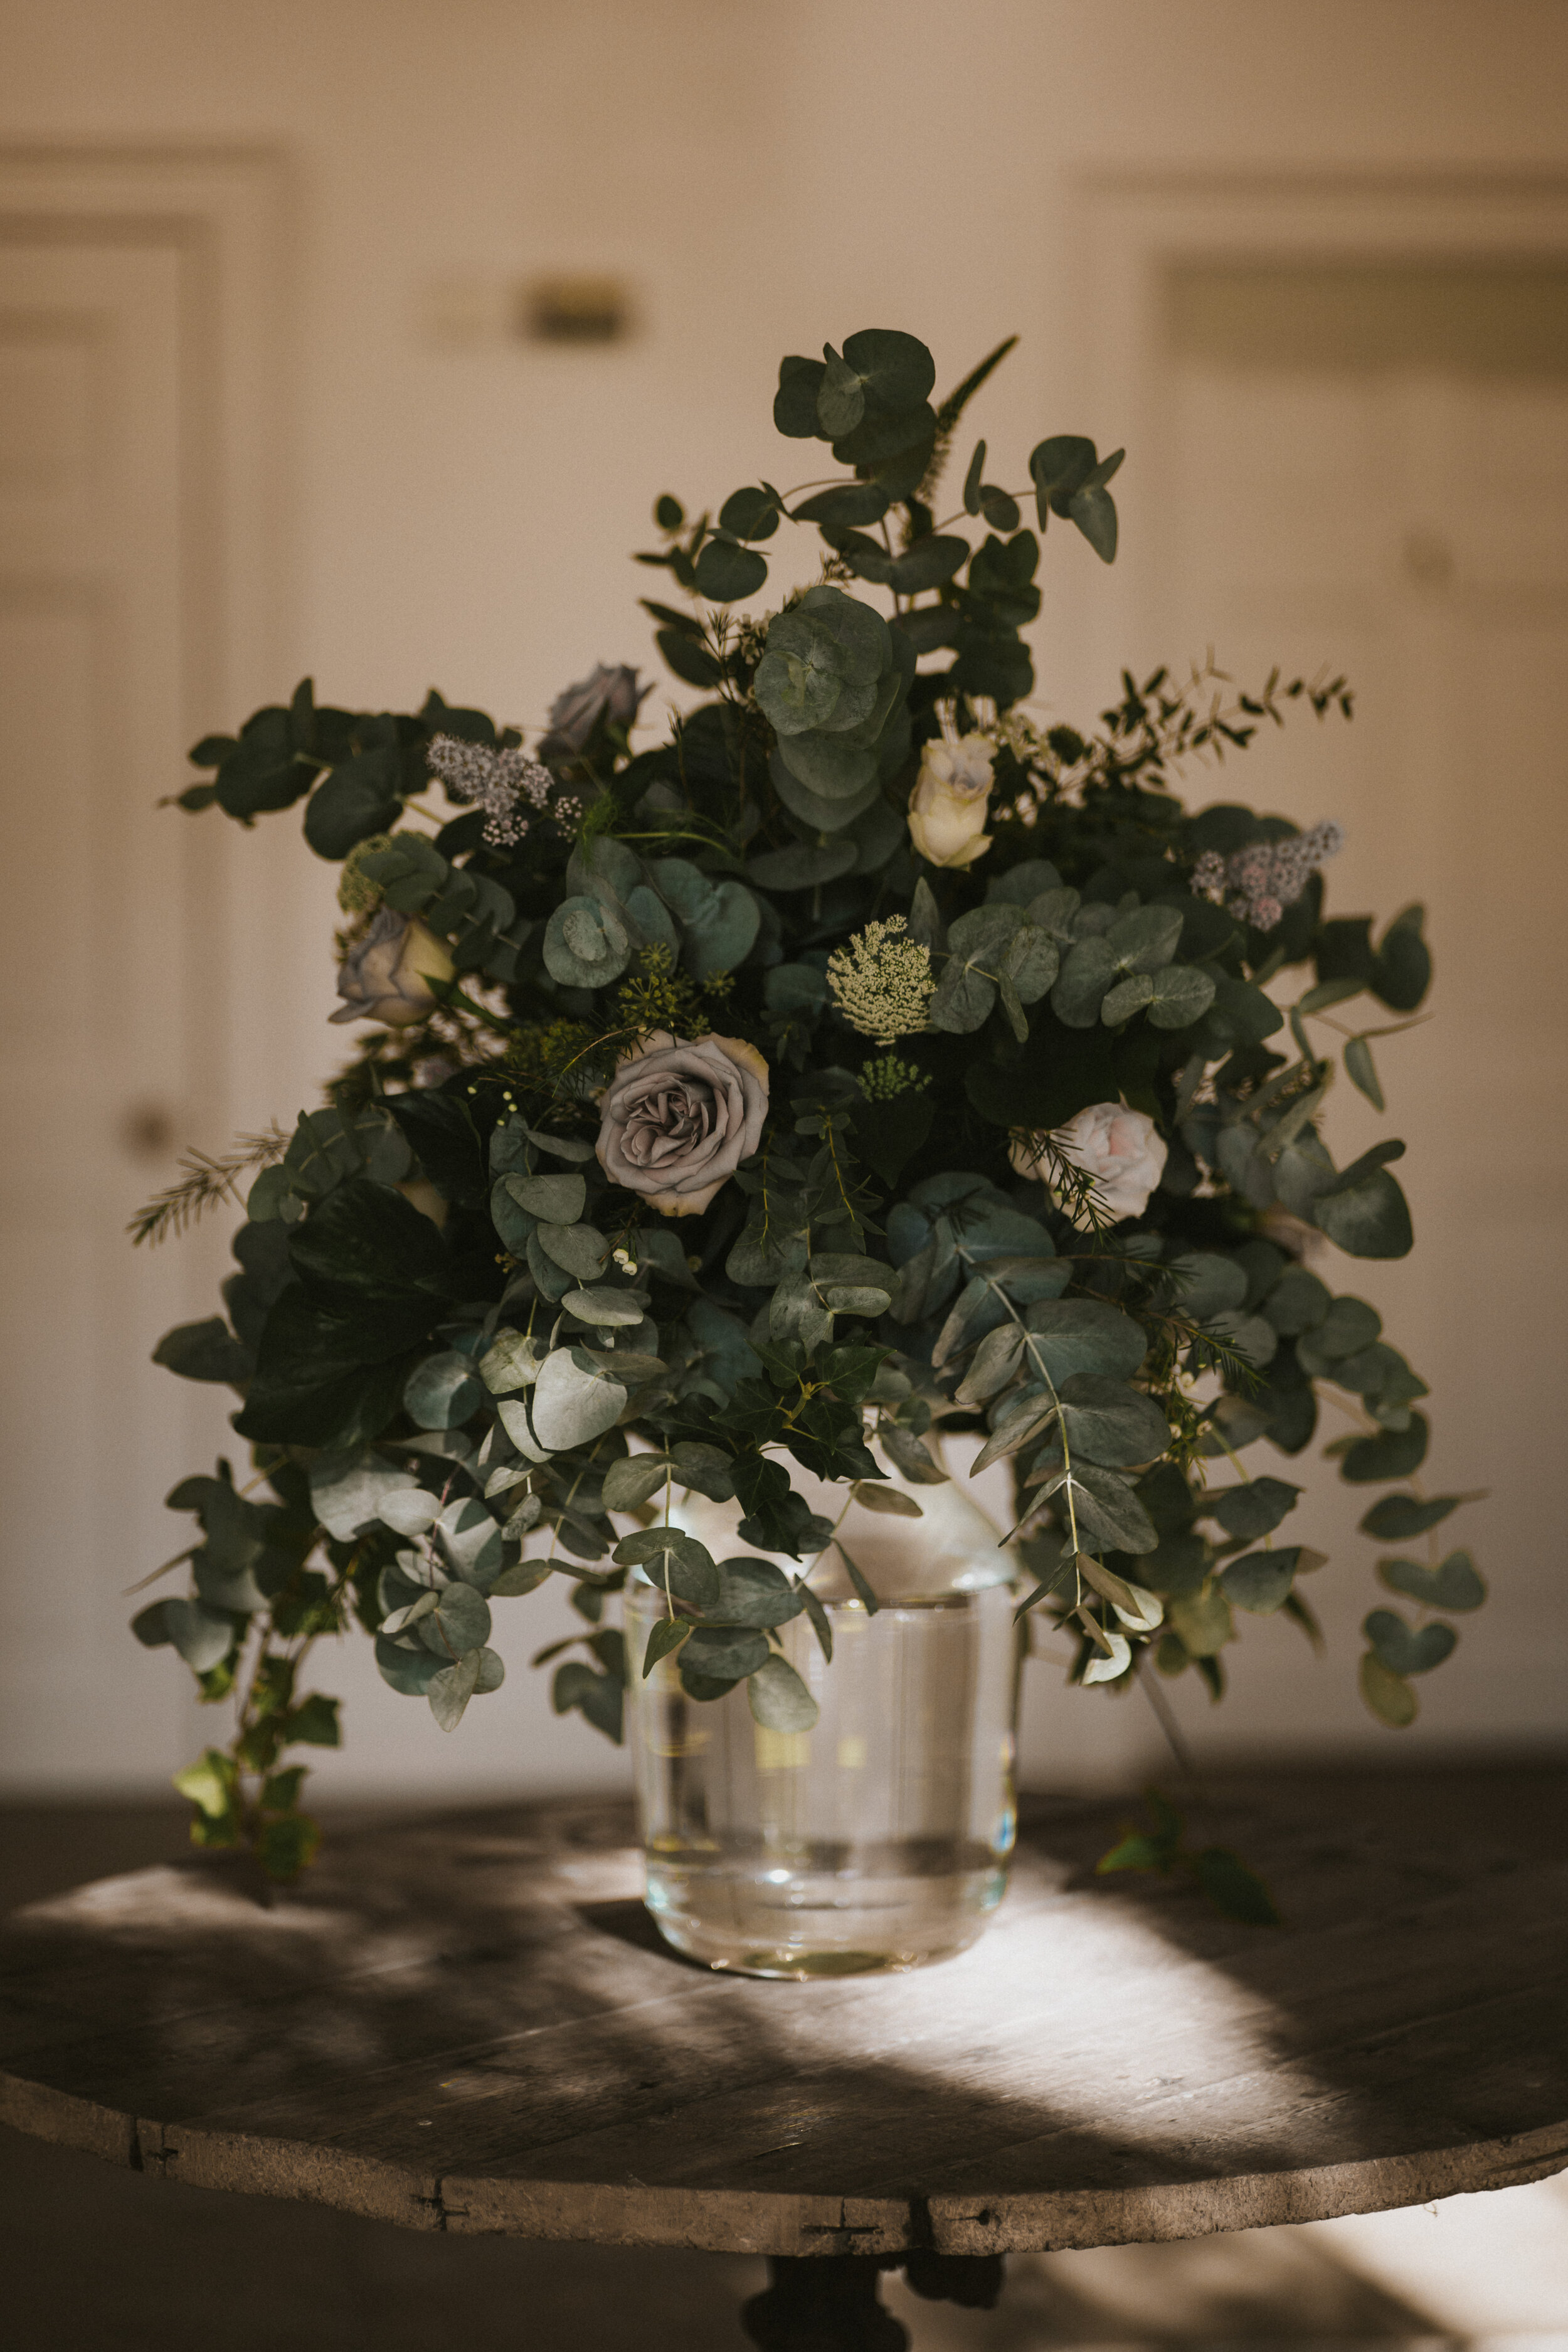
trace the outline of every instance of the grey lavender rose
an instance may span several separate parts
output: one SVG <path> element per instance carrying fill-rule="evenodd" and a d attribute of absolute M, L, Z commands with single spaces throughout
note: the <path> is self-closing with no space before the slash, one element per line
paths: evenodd
<path fill-rule="evenodd" d="M 454 977 L 454 964 L 445 947 L 420 922 L 383 906 L 362 940 L 348 954 L 339 972 L 338 994 L 346 1001 L 328 1017 L 334 1023 L 370 1018 L 395 1028 L 424 1020 L 437 1003 L 427 981 L 448 982 Z"/>
<path fill-rule="evenodd" d="M 652 690 L 652 686 L 638 688 L 637 670 L 626 665 L 609 666 L 598 664 L 588 677 L 567 688 L 553 702 L 549 712 L 549 730 L 539 747 L 542 759 L 562 761 L 581 753 L 599 721 L 627 729 L 635 720 L 642 699 Z"/>
<path fill-rule="evenodd" d="M 769 1100 L 769 1070 L 762 1053 L 743 1040 L 710 1035 L 687 1045 L 658 1030 L 617 1063 L 616 1073 L 602 1099 L 602 1126 L 595 1151 L 607 1175 L 668 1216 L 700 1213 L 760 1141 Z"/>

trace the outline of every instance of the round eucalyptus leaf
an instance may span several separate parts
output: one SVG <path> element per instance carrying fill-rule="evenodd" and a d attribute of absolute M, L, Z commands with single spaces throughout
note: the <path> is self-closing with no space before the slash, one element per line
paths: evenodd
<path fill-rule="evenodd" d="M 546 1359 L 533 1390 L 531 1402 L 532 1425 L 540 1444 L 554 1454 L 587 1443 L 616 1424 L 626 1402 L 626 1390 L 614 1380 L 601 1379 L 577 1349 L 559 1348 Z"/>
<path fill-rule="evenodd" d="M 179 1597 L 170 1597 L 163 1604 L 165 1636 L 194 1672 L 204 1673 L 217 1665 L 227 1655 L 236 1636 L 232 1619 L 207 1610 L 200 1601 Z"/>
<path fill-rule="evenodd" d="M 731 1683 L 756 1671 L 772 1654 L 764 1633 L 742 1623 L 732 1625 L 695 1627 L 688 1639 L 683 1662 L 694 1675 Z"/>
<path fill-rule="evenodd" d="M 1120 967 L 1128 972 L 1152 974 L 1171 962 L 1182 932 L 1184 918 L 1181 908 L 1159 905 L 1138 907 L 1114 920 L 1105 936 Z"/>
<path fill-rule="evenodd" d="M 1010 981 L 1022 1004 L 1036 1003 L 1054 984 L 1059 971 L 1059 951 L 1054 940 L 1041 929 L 1026 920 L 1008 942 L 998 971 Z"/>
<path fill-rule="evenodd" d="M 1171 1261 L 1169 1271 L 1175 1286 L 1174 1305 L 1177 1314 L 1201 1324 L 1220 1311 L 1239 1308 L 1245 1301 L 1248 1286 L 1247 1271 L 1235 1258 L 1215 1252 L 1184 1252 Z"/>
<path fill-rule="evenodd" d="M 407 1637 L 407 1644 L 378 1633 L 374 1644 L 375 1663 L 384 1681 L 402 1696 L 424 1696 L 442 1662 L 414 1637 Z"/>
<path fill-rule="evenodd" d="M 1261 1310 L 1280 1334 L 1294 1336 L 1311 1331 L 1324 1322 L 1331 1307 L 1331 1295 L 1320 1277 L 1302 1265 L 1289 1265 L 1262 1301 Z"/>
<path fill-rule="evenodd" d="M 311 1507 L 321 1526 L 334 1538 L 347 1542 L 369 1528 L 380 1515 L 383 1503 L 392 1493 L 416 1489 L 416 1474 L 405 1465 L 395 1466 L 371 1449 L 350 1454 L 331 1453 L 317 1455 L 309 1473 Z"/>
<path fill-rule="evenodd" d="M 1080 1373 L 1067 1379 L 1058 1391 L 1068 1445 L 1095 1462 L 1113 1467 L 1124 1467 L 1156 1460 L 1171 1443 L 1170 1425 L 1154 1400 L 1116 1380 L 1091 1373 Z"/>
<path fill-rule="evenodd" d="M 455 1580 L 439 1593 L 436 1608 L 417 1621 L 418 1636 L 434 1654 L 449 1662 L 483 1644 L 489 1638 L 491 1623 L 490 1611 L 484 1598 L 468 1583 Z"/>
<path fill-rule="evenodd" d="M 1021 518 L 1018 503 L 1007 493 L 992 486 L 983 486 L 979 492 L 979 510 L 987 523 L 995 530 L 1009 534 L 1017 530 Z"/>
<path fill-rule="evenodd" d="M 511 1173 L 503 1180 L 506 1192 L 518 1205 L 541 1221 L 564 1225 L 575 1223 L 582 1218 L 586 1200 L 585 1178 L 576 1173 L 554 1173 L 531 1176 Z"/>
<path fill-rule="evenodd" d="M 1407 1681 L 1386 1665 L 1375 1651 L 1367 1651 L 1361 1660 L 1359 1673 L 1361 1693 L 1371 1712 L 1390 1727 L 1404 1728 L 1415 1720 L 1418 1710 L 1418 1698 Z"/>
<path fill-rule="evenodd" d="M 892 502 L 888 493 L 878 484 L 868 482 L 850 482 L 827 488 L 808 499 L 794 510 L 791 520 L 850 529 L 880 520 Z"/>
<path fill-rule="evenodd" d="M 1481 1606 L 1487 1596 L 1487 1588 L 1467 1551 L 1458 1550 L 1447 1555 L 1436 1570 L 1402 1558 L 1379 1561 L 1378 1575 L 1387 1587 L 1418 1601 L 1424 1607 L 1464 1613 Z"/>
<path fill-rule="evenodd" d="M 485 1390 L 469 1358 L 456 1351 L 447 1351 L 430 1358 L 416 1367 L 405 1385 L 403 1400 L 405 1410 L 419 1427 L 429 1430 L 457 1427 L 468 1420 L 484 1400 Z"/>
<path fill-rule="evenodd" d="M 741 881 L 727 879 L 710 887 L 700 908 L 686 919 L 687 932 L 682 950 L 682 962 L 699 980 L 740 968 L 755 943 L 762 922 L 761 908 L 752 894 Z"/>
<path fill-rule="evenodd" d="M 1069 950 L 1051 993 L 1051 1008 L 1066 1027 L 1087 1028 L 1099 1024 L 1101 1003 L 1116 978 L 1116 958 L 1103 938 L 1091 936 L 1079 940 Z"/>
<path fill-rule="evenodd" d="M 783 1657 L 773 1653 L 750 1675 L 747 1685 L 749 1705 L 754 1719 L 765 1728 L 783 1733 L 806 1733 L 816 1724 L 820 1708 L 798 1674 Z"/>
<path fill-rule="evenodd" d="M 342 860 L 361 840 L 390 829 L 398 818 L 402 805 L 397 793 L 398 772 L 396 759 L 380 749 L 357 755 L 334 769 L 315 790 L 307 806 L 304 825 L 307 841 L 319 856 L 332 861 Z"/>
<path fill-rule="evenodd" d="M 874 695 L 871 684 L 851 688 L 844 677 L 840 650 L 830 631 L 796 614 L 785 614 L 769 628 L 767 648 L 754 676 L 753 689 L 759 705 L 781 737 L 799 734 L 820 726 L 834 715 L 846 694 L 856 717 L 863 716 L 872 706 Z"/>
<path fill-rule="evenodd" d="M 878 680 L 893 659 L 893 644 L 888 623 L 873 608 L 828 583 L 805 591 L 794 611 L 828 631 L 841 649 L 843 677 L 858 684 Z M 769 630 L 769 641 L 794 616 L 786 613 Z"/>
<path fill-rule="evenodd" d="M 781 758 L 793 775 L 810 791 L 822 798 L 856 802 L 858 809 L 868 805 L 878 783 L 878 762 L 871 752 L 839 735 L 815 733 L 781 736 L 777 748 Z"/>
<path fill-rule="evenodd" d="M 543 959 L 550 976 L 562 985 L 589 988 L 598 988 L 620 977 L 629 960 L 630 943 L 619 919 L 589 896 L 575 896 L 562 902 L 550 917 L 543 945 Z"/>
<path fill-rule="evenodd" d="M 1103 998 L 1100 1007 L 1100 1020 L 1107 1026 L 1120 1026 L 1152 1002 L 1154 983 L 1148 974 L 1133 973 L 1116 983 Z"/>
<path fill-rule="evenodd" d="M 1248 1541 L 1271 1533 L 1293 1509 L 1302 1488 L 1289 1482 L 1263 1475 L 1212 1493 L 1204 1498 L 1203 1513 L 1217 1519 L 1228 1536 Z"/>
<path fill-rule="evenodd" d="M 900 594 L 913 594 L 943 585 L 961 570 L 971 555 L 970 542 L 956 534 L 925 535 L 891 562 L 889 583 Z"/>
<path fill-rule="evenodd" d="M 457 1727 L 478 1685 L 481 1652 L 477 1647 L 449 1664 L 440 1667 L 432 1677 L 425 1696 L 440 1729 L 449 1732 Z"/>
<path fill-rule="evenodd" d="M 753 550 L 730 541 L 714 538 L 705 543 L 696 562 L 696 580 L 699 593 L 711 603 L 731 604 L 754 594 L 766 582 L 768 572 L 766 561 Z"/>
<path fill-rule="evenodd" d="M 822 434 L 837 441 L 858 426 L 866 410 L 866 391 L 857 369 L 829 345 L 825 348 L 825 369 L 816 399 L 817 422 Z"/>
<path fill-rule="evenodd" d="M 1423 1414 L 1411 1412 L 1408 1427 L 1402 1431 L 1384 1430 L 1374 1436 L 1360 1438 L 1345 1452 L 1341 1463 L 1341 1475 L 1350 1483 L 1378 1483 L 1410 1477 L 1426 1456 L 1430 1426 Z"/>
<path fill-rule="evenodd" d="M 441 1507 L 437 1497 L 416 1487 L 392 1493 L 382 1499 L 378 1515 L 384 1523 L 400 1534 L 412 1537 L 424 1533 L 434 1525 Z"/>
<path fill-rule="evenodd" d="M 1211 975 L 1191 965 L 1170 963 L 1155 972 L 1148 1017 L 1153 1027 L 1176 1030 L 1189 1025 L 1203 1017 L 1215 999 L 1215 982 Z"/>
<path fill-rule="evenodd" d="M 720 1562 L 721 1591 L 718 1599 L 705 1612 L 710 1621 L 728 1625 L 763 1627 L 785 1622 L 800 1613 L 805 1604 L 791 1580 L 777 1566 L 753 1558 L 737 1558 Z"/>
<path fill-rule="evenodd" d="M 1292 1547 L 1275 1551 L 1257 1551 L 1233 1559 L 1221 1570 L 1220 1580 L 1231 1602 L 1253 1613 L 1268 1614 L 1281 1607 L 1291 1589 L 1299 1548 Z"/>
<path fill-rule="evenodd" d="M 778 388 L 773 404 L 774 428 L 782 435 L 793 438 L 823 437 L 816 413 L 817 394 L 826 373 L 823 361 L 791 354 L 781 360 Z"/>
<path fill-rule="evenodd" d="M 777 745 L 770 755 L 770 775 L 775 791 L 787 809 L 815 831 L 830 833 L 847 828 L 879 801 L 879 784 L 875 772 L 856 793 L 830 799 L 811 790 L 792 772 Z M 900 838 L 904 829 L 900 821 L 899 827 Z"/>
<path fill-rule="evenodd" d="M 849 870 L 857 861 L 857 845 L 853 841 L 840 840 L 816 846 L 802 843 L 767 853 L 750 861 L 747 867 L 747 879 L 763 887 L 786 891 L 816 886 Z"/>
<path fill-rule="evenodd" d="M 866 397 L 882 408 L 899 409 L 918 408 L 922 401 L 930 399 L 936 383 L 936 362 L 918 336 L 902 334 L 891 327 L 867 327 L 846 341 L 843 356 L 866 387 Z"/>
<path fill-rule="evenodd" d="M 759 487 L 746 486 L 733 493 L 724 502 L 719 517 L 721 526 L 740 540 L 763 541 L 772 536 L 777 530 L 780 517 L 778 503 L 772 494 Z"/>
<path fill-rule="evenodd" d="M 1313 1205 L 1317 1224 L 1345 1254 L 1370 1259 L 1398 1258 L 1409 1254 L 1415 1239 L 1407 1201 L 1397 1181 L 1384 1168 L 1373 1170 L 1354 1188 L 1318 1197 Z"/>
<path fill-rule="evenodd" d="M 1138 1370 L 1147 1350 L 1148 1339 L 1141 1326 L 1115 1307 L 1092 1299 L 1043 1300 L 1026 1309 L 1026 1319 L 1035 1343 L 1027 1360 L 1032 1364 L 1037 1355 L 1050 1381 L 1059 1391 L 1063 1381 L 1082 1371 L 1124 1381 Z"/>
<path fill-rule="evenodd" d="M 535 1239 L 549 1259 L 581 1283 L 595 1281 L 603 1274 L 611 1246 L 602 1233 L 588 1223 L 577 1223 L 570 1225 L 545 1224 L 538 1227 Z"/>
<path fill-rule="evenodd" d="M 1405 1676 L 1428 1672 L 1445 1661 L 1458 1645 L 1458 1631 L 1443 1622 L 1429 1622 L 1419 1630 L 1414 1629 L 1395 1612 L 1381 1609 L 1371 1612 L 1363 1622 L 1363 1632 L 1383 1663 L 1394 1674 Z"/>
<path fill-rule="evenodd" d="M 1083 1533 L 1110 1548 L 1139 1555 L 1157 1549 L 1159 1536 L 1131 1484 L 1114 1470 L 1087 1463 L 1074 1463 L 1071 1475 L 1074 1510 Z"/>
<path fill-rule="evenodd" d="M 626 1292 L 605 1287 L 590 1289 L 577 1289 L 567 1292 L 561 1302 L 563 1309 L 589 1325 L 614 1328 L 637 1326 L 644 1320 L 642 1307 Z"/>
<path fill-rule="evenodd" d="M 664 946 L 674 958 L 679 955 L 680 936 L 671 913 L 656 890 L 646 884 L 639 884 L 629 892 L 625 900 L 626 911 L 637 926 L 643 944 Z"/>

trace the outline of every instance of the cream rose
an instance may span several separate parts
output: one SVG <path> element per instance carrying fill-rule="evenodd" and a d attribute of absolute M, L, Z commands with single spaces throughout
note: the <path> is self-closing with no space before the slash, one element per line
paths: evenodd
<path fill-rule="evenodd" d="M 1050 1183 L 1052 1176 L 1049 1153 L 1043 1149 L 1047 1140 L 1058 1156 L 1095 1179 L 1095 1205 L 1105 1221 L 1115 1222 L 1142 1213 L 1163 1174 L 1169 1150 L 1150 1117 L 1114 1102 L 1088 1107 L 1047 1138 L 1019 1138 L 1011 1146 L 1009 1156 L 1015 1171 L 1029 1179 Z M 1087 1229 L 1090 1222 L 1083 1207 L 1064 1204 L 1076 1225 Z"/>
<path fill-rule="evenodd" d="M 941 740 L 926 744 L 909 807 L 908 821 L 915 848 L 932 865 L 952 867 L 968 866 L 990 847 L 990 839 L 984 833 L 993 779 L 994 750 L 983 736 L 972 733 L 955 744 Z"/>
<path fill-rule="evenodd" d="M 616 1073 L 602 1099 L 602 1122 L 596 1153 L 610 1180 L 645 1197 L 664 1215 L 699 1214 L 759 1143 L 768 1106 L 770 1072 L 762 1053 L 742 1040 L 710 1035 L 687 1045 L 660 1030 L 617 1063 Z"/>
<path fill-rule="evenodd" d="M 346 1002 L 329 1016 L 334 1024 L 370 1018 L 390 1026 L 405 1026 L 424 1019 L 437 1002 L 426 981 L 449 982 L 456 970 L 444 946 L 419 922 L 384 905 L 360 943 L 349 953 L 339 972 L 338 992 Z"/>

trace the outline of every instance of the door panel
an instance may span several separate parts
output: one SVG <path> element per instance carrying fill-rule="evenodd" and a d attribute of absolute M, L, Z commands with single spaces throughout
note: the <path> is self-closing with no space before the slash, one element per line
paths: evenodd
<path fill-rule="evenodd" d="M 1306 824 L 1338 817 L 1350 839 L 1327 876 L 1333 910 L 1390 917 L 1413 898 L 1426 901 L 1436 966 L 1432 1024 L 1375 1048 L 1389 1109 L 1380 1117 L 1339 1077 L 1329 1108 L 1329 1136 L 1342 1164 L 1380 1136 L 1402 1135 L 1418 1244 L 1411 1260 L 1382 1266 L 1325 1252 L 1325 1279 L 1372 1299 L 1433 1390 L 1429 1491 L 1490 1487 L 1493 1498 L 1453 1524 L 1494 1583 L 1489 1609 L 1464 1623 L 1455 1664 L 1422 1684 L 1423 1717 L 1411 1738 L 1510 1743 L 1560 1736 L 1568 1635 L 1561 1610 L 1556 1403 L 1568 1377 L 1565 1048 L 1557 1004 L 1568 838 L 1568 758 L 1557 713 L 1568 642 L 1568 280 L 1545 271 L 1514 291 L 1535 310 L 1510 325 L 1505 297 L 1460 287 L 1460 320 L 1437 331 L 1428 287 L 1400 301 L 1396 272 L 1381 271 L 1375 303 L 1351 269 L 1337 308 L 1332 270 L 1313 273 L 1314 345 L 1248 271 L 1250 309 L 1216 297 L 1172 306 L 1156 605 L 1163 645 L 1179 653 L 1210 645 L 1239 684 L 1254 685 L 1271 668 L 1345 671 L 1358 693 L 1351 728 L 1302 716 L 1217 773 L 1187 775 L 1192 801 L 1237 797 Z M 1335 1552 L 1310 1595 L 1331 1633 L 1331 1658 L 1314 1670 L 1285 1622 L 1248 1624 L 1225 1708 L 1199 1716 L 1205 1749 L 1369 1743 L 1375 1736 L 1353 1693 L 1358 1623 L 1377 1600 L 1373 1547 L 1353 1530 L 1369 1497 L 1317 1464 L 1299 1514 L 1302 1537 Z"/>
<path fill-rule="evenodd" d="M 50 241 L 0 243 L 0 741 L 5 747 L 6 1016 L 0 1024 L 0 1086 L 8 1112 L 0 1175 L 0 1374 L 4 1383 L 0 1593 L 0 1773 L 12 1787 L 163 1778 L 188 1743 L 188 1704 L 167 1663 L 129 1641 L 122 1589 L 172 1548 L 161 1496 L 222 1425 L 214 1395 L 183 1391 L 147 1360 L 163 1327 L 198 1310 L 205 1263 L 132 1252 L 122 1229 L 137 1201 L 173 1174 L 173 1147 L 184 1131 L 195 1045 L 188 951 L 189 881 L 175 814 L 154 809 L 175 774 L 184 730 L 180 252 L 174 246 Z"/>

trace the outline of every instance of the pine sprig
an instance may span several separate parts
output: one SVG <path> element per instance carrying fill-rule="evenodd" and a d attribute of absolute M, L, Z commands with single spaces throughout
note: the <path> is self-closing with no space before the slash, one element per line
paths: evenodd
<path fill-rule="evenodd" d="M 226 1203 L 243 1205 L 237 1180 L 252 1171 L 282 1159 L 289 1139 L 274 1119 L 267 1132 L 237 1136 L 232 1151 L 217 1158 L 191 1147 L 180 1155 L 181 1178 L 142 1206 L 126 1227 L 134 1244 L 157 1243 L 182 1234 L 209 1210 Z"/>

